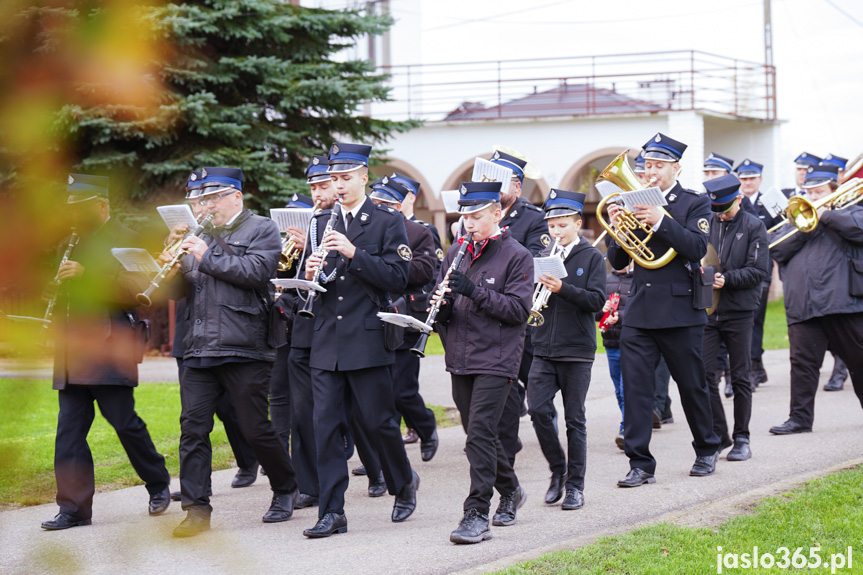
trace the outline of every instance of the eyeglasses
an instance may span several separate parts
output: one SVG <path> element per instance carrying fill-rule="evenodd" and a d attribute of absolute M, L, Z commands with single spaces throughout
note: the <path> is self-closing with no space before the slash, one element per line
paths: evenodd
<path fill-rule="evenodd" d="M 190 200 L 190 204 L 195 205 L 202 207 L 206 207 L 209 205 L 214 205 L 222 198 L 226 196 L 234 193 L 239 190 L 230 190 L 217 195 L 210 197 L 205 197 L 195 200 Z"/>

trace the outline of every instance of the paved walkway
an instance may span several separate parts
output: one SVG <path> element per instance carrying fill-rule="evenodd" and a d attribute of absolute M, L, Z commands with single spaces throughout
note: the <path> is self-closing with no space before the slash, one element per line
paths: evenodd
<path fill-rule="evenodd" d="M 863 412 L 852 390 L 817 394 L 815 433 L 782 437 L 769 436 L 767 428 L 786 419 L 788 402 L 787 350 L 768 352 L 765 358 L 771 381 L 756 392 L 751 425 L 753 460 L 734 463 L 721 459 L 714 476 L 694 479 L 687 474 L 695 456 L 675 388 L 672 392 L 675 422 L 656 432 L 652 446 L 658 461 L 657 483 L 634 490 L 618 489 L 614 483 L 628 471 L 627 459 L 614 445 L 619 416 L 604 356 L 598 356 L 587 401 L 589 449 L 585 509 L 568 513 L 542 503 L 549 475 L 528 418 L 522 420 L 523 451 L 519 454 L 516 469 L 529 497 L 514 527 L 493 528 L 494 539 L 475 546 L 454 546 L 447 541 L 450 531 L 456 527 L 469 483 L 467 462 L 462 451 L 464 435 L 459 427 L 440 430 L 441 447 L 433 462 L 421 463 L 418 445 L 408 446 L 408 453 L 422 479 L 417 512 L 404 525 L 390 522 L 392 498 L 368 499 L 365 478 L 353 478 L 347 496 L 348 533 L 323 540 L 306 540 L 300 532 L 316 523 L 315 509 L 298 510 L 291 522 L 264 525 L 260 520 L 271 497 L 265 477 L 248 489 L 230 489 L 232 469 L 214 473 L 212 531 L 190 540 L 174 540 L 170 533 L 185 515 L 175 503 L 163 517 L 146 516 L 146 491 L 142 486 L 95 495 L 93 525 L 61 532 L 43 532 L 38 524 L 56 514 L 56 505 L 43 505 L 0 513 L 0 573 L 62 572 L 95 574 L 138 573 L 282 573 L 325 574 L 487 572 L 553 549 L 577 547 L 599 536 L 627 531 L 640 524 L 671 519 L 688 523 L 715 522 L 737 511 L 742 504 L 832 470 L 860 462 L 863 455 Z M 424 359 L 423 390 L 428 403 L 453 405 L 440 356 Z M 142 367 L 143 380 L 165 381 L 171 370 L 171 361 L 149 360 Z M 825 381 L 831 366 L 829 358 L 821 376 Z"/>

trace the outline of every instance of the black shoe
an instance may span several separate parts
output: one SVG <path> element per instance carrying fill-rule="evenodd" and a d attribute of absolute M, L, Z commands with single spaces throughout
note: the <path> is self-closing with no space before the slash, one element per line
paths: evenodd
<path fill-rule="evenodd" d="M 496 526 L 509 526 L 515 524 L 517 517 L 517 511 L 526 501 L 526 493 L 520 485 L 514 492 L 508 495 L 500 497 L 499 505 L 493 517 L 492 524 Z"/>
<path fill-rule="evenodd" d="M 247 469 L 243 468 L 239 469 L 232 481 L 231 487 L 236 488 L 242 488 L 250 486 L 256 482 L 259 466 L 257 463 L 252 467 Z"/>
<path fill-rule="evenodd" d="M 560 500 L 564 493 L 564 487 L 566 480 L 566 474 L 552 474 L 549 487 L 545 497 L 545 504 L 553 504 Z"/>
<path fill-rule="evenodd" d="M 81 519 L 69 514 L 61 512 L 56 515 L 52 520 L 42 522 L 41 527 L 46 530 L 62 530 L 74 527 L 81 526 L 91 525 L 91 519 Z"/>
<path fill-rule="evenodd" d="M 652 425 L 653 429 L 661 429 L 662 425 L 662 420 L 660 412 L 654 408 L 653 413 L 653 421 Z"/>
<path fill-rule="evenodd" d="M 624 437 L 622 433 L 620 433 L 616 436 L 615 440 L 615 444 L 620 450 L 624 450 Z"/>
<path fill-rule="evenodd" d="M 719 453 L 730 447 L 732 447 L 734 444 L 730 438 L 726 435 L 722 437 L 720 445 L 717 453 Z"/>
<path fill-rule="evenodd" d="M 710 475 L 714 473 L 717 460 L 719 456 L 719 452 L 718 451 L 712 455 L 706 456 L 697 456 L 694 464 L 690 471 L 690 476 L 702 477 Z"/>
<path fill-rule="evenodd" d="M 189 512 L 186 517 L 173 531 L 173 536 L 179 538 L 192 537 L 210 529 L 210 517 L 198 515 Z"/>
<path fill-rule="evenodd" d="M 726 398 L 732 398 L 734 394 L 733 389 L 733 388 L 730 382 L 727 382 L 725 385 L 724 394 Z"/>
<path fill-rule="evenodd" d="M 289 493 L 274 493 L 270 507 L 261 520 L 265 523 L 274 523 L 288 521 L 292 516 L 294 508 L 294 500 L 298 492 L 296 491 Z"/>
<path fill-rule="evenodd" d="M 181 491 L 171 491 L 170 496 L 172 501 L 181 501 L 182 497 L 181 495 Z"/>
<path fill-rule="evenodd" d="M 801 433 L 811 432 L 813 428 L 804 426 L 790 419 L 781 425 L 771 427 L 769 432 L 776 435 L 785 435 Z"/>
<path fill-rule="evenodd" d="M 565 497 L 561 507 L 564 510 L 576 510 L 582 508 L 584 505 L 584 497 L 582 491 L 574 488 L 567 488 Z"/>
<path fill-rule="evenodd" d="M 631 488 L 640 486 L 646 484 L 651 484 L 655 482 L 654 475 L 639 468 L 632 468 L 624 479 L 618 481 L 617 486 L 624 488 Z"/>
<path fill-rule="evenodd" d="M 840 377 L 832 376 L 830 380 L 823 387 L 824 391 L 840 391 L 844 389 L 844 384 L 845 380 L 844 377 Z"/>
<path fill-rule="evenodd" d="M 412 480 L 410 484 L 404 486 L 399 494 L 395 499 L 392 515 L 392 522 L 402 522 L 409 518 L 416 508 L 416 493 L 420 484 L 420 479 L 416 472 L 412 471 Z"/>
<path fill-rule="evenodd" d="M 663 425 L 672 424 L 674 423 L 674 419 L 673 416 L 669 415 L 668 417 L 664 418 L 661 419 L 661 422 Z"/>
<path fill-rule="evenodd" d="M 150 496 L 149 500 L 148 509 L 149 515 L 154 516 L 163 514 L 168 508 L 172 498 L 169 487 L 165 487 L 164 490 Z"/>
<path fill-rule="evenodd" d="M 405 433 L 402 437 L 404 444 L 411 444 L 415 443 L 420 440 L 418 435 L 414 429 L 408 428 Z"/>
<path fill-rule="evenodd" d="M 376 479 L 369 478 L 369 483 L 368 492 L 369 496 L 375 498 L 383 496 L 387 492 L 387 488 L 384 477 L 381 471 Z"/>
<path fill-rule="evenodd" d="M 727 455 L 726 457 L 728 461 L 744 461 L 751 458 L 751 451 L 748 438 L 740 438 L 735 439 L 733 448 Z"/>
<path fill-rule="evenodd" d="M 438 448 L 438 435 L 436 429 L 435 429 L 432 434 L 431 438 L 427 441 L 421 441 L 421 457 L 422 461 L 427 462 L 431 460 L 435 455 Z"/>
<path fill-rule="evenodd" d="M 310 538 L 323 538 L 328 537 L 333 534 L 347 533 L 347 522 L 345 514 L 338 514 L 329 512 L 319 519 L 314 527 L 303 531 L 303 535 Z"/>
<path fill-rule="evenodd" d="M 492 538 L 493 536 L 489 526 L 489 520 L 488 515 L 482 514 L 477 509 L 468 509 L 465 513 L 457 529 L 452 532 L 450 536 L 450 541 L 457 544 L 467 544 L 478 543 Z"/>
<path fill-rule="evenodd" d="M 367 474 L 366 468 L 364 466 L 360 466 L 355 468 L 350 472 L 354 475 L 359 476 L 366 476 Z"/>
<path fill-rule="evenodd" d="M 751 362 L 751 367 L 752 381 L 757 385 L 768 382 L 768 377 L 762 361 L 761 359 L 753 359 Z"/>
<path fill-rule="evenodd" d="M 310 507 L 314 507 L 318 505 L 318 497 L 302 493 L 299 493 L 296 497 L 294 501 L 294 509 L 302 509 Z"/>

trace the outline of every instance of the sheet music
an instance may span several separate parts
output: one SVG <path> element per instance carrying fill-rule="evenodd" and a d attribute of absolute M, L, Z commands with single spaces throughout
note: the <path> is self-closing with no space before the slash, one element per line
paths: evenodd
<path fill-rule="evenodd" d="M 788 199 L 777 187 L 772 187 L 762 194 L 760 200 L 772 217 L 776 217 L 784 213 L 788 205 Z"/>
<path fill-rule="evenodd" d="M 179 205 L 168 205 L 156 207 L 158 212 L 162 218 L 169 231 L 174 229 L 179 224 L 186 224 L 189 230 L 195 229 L 197 223 L 196 219 L 188 203 Z"/>
<path fill-rule="evenodd" d="M 411 316 L 402 314 L 382 312 L 378 312 L 377 316 L 383 321 L 397 325 L 406 328 L 428 333 L 432 332 L 431 328 L 424 323 Z"/>
<path fill-rule="evenodd" d="M 139 248 L 112 248 L 111 253 L 123 266 L 127 271 L 134 272 L 148 272 L 157 273 L 162 269 L 153 258 L 146 250 Z"/>
<path fill-rule="evenodd" d="M 537 283 L 540 276 L 544 274 L 556 278 L 561 279 L 567 277 L 568 273 L 564 265 L 563 259 L 558 255 L 550 255 L 543 257 L 534 257 L 534 283 Z"/>
<path fill-rule="evenodd" d="M 628 210 L 633 211 L 635 205 L 662 206 L 667 205 L 667 202 L 659 187 L 651 187 L 643 190 L 639 190 L 628 192 L 623 192 L 620 196 L 625 206 Z"/>
<path fill-rule="evenodd" d="M 285 289 L 292 289 L 297 288 L 306 291 L 314 291 L 323 293 L 327 291 L 326 289 L 318 283 L 306 280 L 292 278 L 290 279 L 271 279 L 270 281 L 276 286 Z"/>
<path fill-rule="evenodd" d="M 460 194 L 458 190 L 445 190 L 440 192 L 442 202 L 443 202 L 446 213 L 458 213 L 458 201 Z"/>
<path fill-rule="evenodd" d="M 270 210 L 270 216 L 272 220 L 276 222 L 280 232 L 284 233 L 289 226 L 303 230 L 307 230 L 314 213 L 314 210 L 310 208 L 275 208 Z"/>
<path fill-rule="evenodd" d="M 602 198 L 604 198 L 614 193 L 621 193 L 624 191 L 615 184 L 611 182 L 604 180 L 597 180 L 595 183 L 595 187 L 600 194 Z"/>
<path fill-rule="evenodd" d="M 471 181 L 476 182 L 500 182 L 507 187 L 501 190 L 503 193 L 507 189 L 513 176 L 513 171 L 506 167 L 481 158 L 475 158 L 475 163 L 473 172 L 471 177 Z"/>

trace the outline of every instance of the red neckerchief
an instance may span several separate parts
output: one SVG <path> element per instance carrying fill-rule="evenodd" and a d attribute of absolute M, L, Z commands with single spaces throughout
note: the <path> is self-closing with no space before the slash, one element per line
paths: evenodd
<path fill-rule="evenodd" d="M 484 249 L 488 244 L 490 240 L 495 239 L 501 237 L 502 233 L 486 239 L 481 242 L 477 253 L 474 253 L 474 242 L 471 242 L 468 246 L 467 250 L 471 255 L 471 264 L 480 257 Z M 466 237 L 462 237 L 458 239 L 459 245 L 462 245 Z"/>

